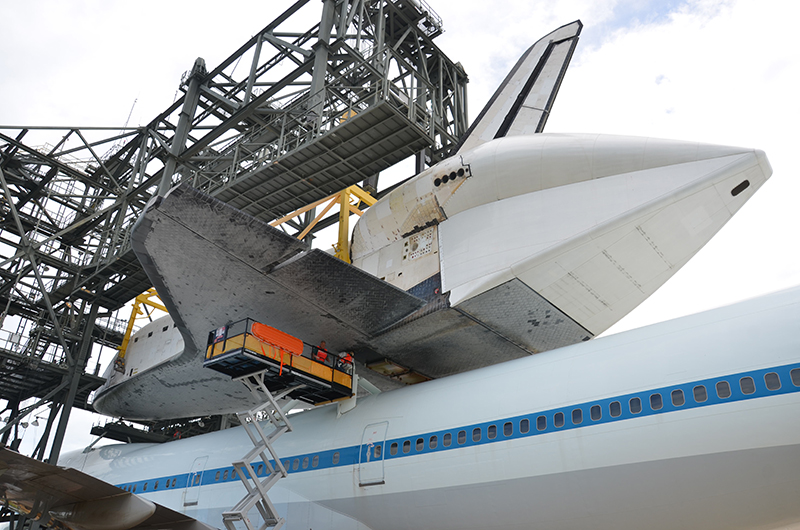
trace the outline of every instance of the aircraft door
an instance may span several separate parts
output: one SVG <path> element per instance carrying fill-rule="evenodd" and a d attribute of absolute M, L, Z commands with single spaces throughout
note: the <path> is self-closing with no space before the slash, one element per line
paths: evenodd
<path fill-rule="evenodd" d="M 388 422 L 380 422 L 368 425 L 363 432 L 359 455 L 359 463 L 358 474 L 360 486 L 376 485 L 385 483 L 384 476 L 384 464 L 385 442 L 388 426 Z"/>
<path fill-rule="evenodd" d="M 203 456 L 195 459 L 192 466 L 184 493 L 184 500 L 183 504 L 184 508 L 191 506 L 195 506 L 198 504 L 199 492 L 202 481 L 202 477 L 205 466 L 209 456 Z"/>

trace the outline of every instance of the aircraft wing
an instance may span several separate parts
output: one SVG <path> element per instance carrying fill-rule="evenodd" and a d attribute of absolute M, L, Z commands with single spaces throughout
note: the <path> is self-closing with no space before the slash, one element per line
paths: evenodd
<path fill-rule="evenodd" d="M 348 349 L 387 328 L 423 306 L 426 302 L 322 251 L 314 249 L 280 231 L 186 185 L 173 188 L 163 199 L 150 203 L 134 228 L 133 247 L 143 266 L 187 342 L 191 341 L 196 349 L 204 350 L 208 332 L 222 325 L 246 318 L 260 320 L 312 344 L 324 340 L 335 350 Z"/>
<path fill-rule="evenodd" d="M 0 448 L 0 492 L 6 505 L 18 512 L 53 528 L 90 530 L 94 529 L 121 530 L 137 529 L 210 530 L 214 528 L 189 517 L 74 469 L 60 467 L 35 460 L 5 448 Z"/>
<path fill-rule="evenodd" d="M 528 135 L 542 132 L 578 40 L 583 24 L 578 20 L 557 29 L 539 40 L 525 52 L 500 86 L 466 133 L 457 152 L 463 152 L 496 138 L 509 136 Z"/>

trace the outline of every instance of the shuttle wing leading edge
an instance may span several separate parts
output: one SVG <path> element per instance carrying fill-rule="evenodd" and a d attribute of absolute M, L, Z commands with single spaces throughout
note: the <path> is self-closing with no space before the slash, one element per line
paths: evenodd
<path fill-rule="evenodd" d="M 465 152 L 493 139 L 509 136 L 527 135 L 542 132 L 577 43 L 583 24 L 578 20 L 557 29 L 539 40 L 526 51 L 516 64 L 466 133 L 459 148 L 458 153 Z"/>

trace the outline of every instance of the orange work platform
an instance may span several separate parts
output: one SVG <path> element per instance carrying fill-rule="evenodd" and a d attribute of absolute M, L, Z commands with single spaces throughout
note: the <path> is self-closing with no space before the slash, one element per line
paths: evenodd
<path fill-rule="evenodd" d="M 352 379 L 353 367 L 350 358 L 340 357 L 328 351 L 326 356 L 313 355 L 316 349 L 293 336 L 251 319 L 245 319 L 209 332 L 204 366 L 235 378 L 247 376 L 263 371 L 265 384 L 272 393 L 300 384 L 304 385 L 291 393 L 290 397 L 317 404 L 350 397 L 352 393 Z M 325 356 L 324 362 L 318 359 Z"/>

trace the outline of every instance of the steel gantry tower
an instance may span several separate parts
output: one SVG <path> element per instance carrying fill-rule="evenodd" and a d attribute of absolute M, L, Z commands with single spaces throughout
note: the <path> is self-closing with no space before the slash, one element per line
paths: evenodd
<path fill-rule="evenodd" d="M 180 82 L 181 97 L 144 127 L 105 128 L 0 126 L 0 182 L 2 189 L 0 232 L 0 319 L 0 399 L 5 401 L 7 423 L 0 426 L 3 443 L 13 443 L 32 405 L 52 402 L 48 423 L 35 456 L 44 458 L 48 437 L 53 436 L 51 459 L 57 458 L 71 406 L 87 407 L 88 394 L 102 383 L 95 367 L 87 372 L 87 361 L 98 346 L 119 346 L 124 330 L 112 321 L 113 312 L 151 286 L 130 247 L 130 229 L 148 201 L 183 181 L 267 223 L 363 181 L 374 184 L 378 173 L 409 156 L 416 156 L 418 170 L 449 155 L 467 129 L 466 73 L 432 42 L 442 31 L 442 20 L 421 0 L 299 0 L 212 70 L 199 58 Z M 287 230 L 300 234 L 315 213 L 311 210 L 289 222 Z M 319 22 L 309 29 L 301 12 L 320 8 Z"/>

